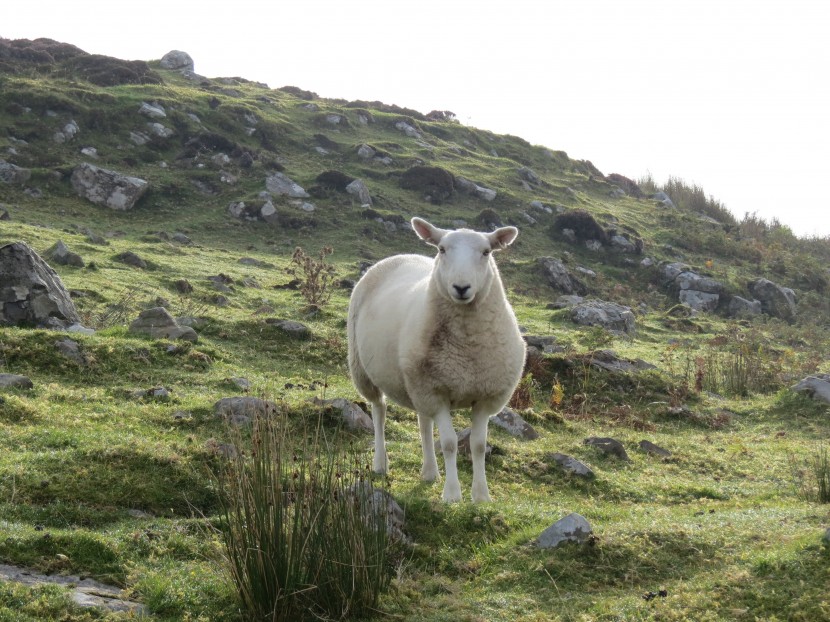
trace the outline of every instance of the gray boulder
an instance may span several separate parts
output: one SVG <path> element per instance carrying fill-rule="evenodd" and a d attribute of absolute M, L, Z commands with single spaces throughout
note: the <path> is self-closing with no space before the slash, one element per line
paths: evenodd
<path fill-rule="evenodd" d="M 290 320 L 269 318 L 265 320 L 266 323 L 272 325 L 290 337 L 297 339 L 306 339 L 311 337 L 311 329 L 306 325 L 300 322 Z"/>
<path fill-rule="evenodd" d="M 65 338 L 55 342 L 54 345 L 56 350 L 65 358 L 75 363 L 80 366 L 86 366 L 88 362 L 85 354 L 81 351 L 78 343 L 71 339 Z"/>
<path fill-rule="evenodd" d="M 592 528 L 586 519 L 582 516 L 576 513 L 571 513 L 546 529 L 539 537 L 536 542 L 536 547 L 544 549 L 555 548 L 566 542 L 586 543 L 592 535 Z"/>
<path fill-rule="evenodd" d="M 29 389 L 33 388 L 33 383 L 28 377 L 20 375 L 4 373 L 0 373 L 0 388 L 16 388 Z"/>
<path fill-rule="evenodd" d="M 63 242 L 59 240 L 45 252 L 46 257 L 53 263 L 61 265 L 67 265 L 77 267 L 84 267 L 84 262 L 80 255 L 69 250 L 67 246 Z"/>
<path fill-rule="evenodd" d="M 760 301 L 756 300 L 751 300 L 751 301 L 739 296 L 732 296 L 728 306 L 728 313 L 730 317 L 738 318 L 747 317 L 753 317 L 762 314 L 762 305 Z"/>
<path fill-rule="evenodd" d="M 589 437 L 584 440 L 583 443 L 596 448 L 605 454 L 613 456 L 627 462 L 631 460 L 630 459 L 622 443 L 615 439 L 608 437 Z"/>
<path fill-rule="evenodd" d="M 172 50 L 165 54 L 160 61 L 160 65 L 165 69 L 180 70 L 190 72 L 194 72 L 194 62 L 192 58 L 188 53 L 178 50 Z"/>
<path fill-rule="evenodd" d="M 277 172 L 270 175 L 266 178 L 266 187 L 267 191 L 277 195 L 282 195 L 294 198 L 308 198 L 310 195 L 299 185 L 281 172 Z"/>
<path fill-rule="evenodd" d="M 71 178 L 71 185 L 79 196 L 88 200 L 95 204 L 105 206 L 115 210 L 125 211 L 132 209 L 149 188 L 149 182 L 138 178 L 124 175 L 114 171 L 97 167 L 88 163 L 83 163 L 74 168 Z"/>
<path fill-rule="evenodd" d="M 360 406 L 344 398 L 338 398 L 327 400 L 323 400 L 318 398 L 314 398 L 312 403 L 325 408 L 330 408 L 341 411 L 342 421 L 351 429 L 373 432 L 374 428 L 372 419 Z"/>
<path fill-rule="evenodd" d="M 794 322 L 796 319 L 796 304 L 795 293 L 790 289 L 782 287 L 764 278 L 760 278 L 748 283 L 749 293 L 761 302 L 762 309 L 765 314 L 782 319 L 789 322 Z"/>
<path fill-rule="evenodd" d="M 595 475 L 592 469 L 580 461 L 568 455 L 560 453 L 553 453 L 548 457 L 558 464 L 561 469 L 566 473 L 587 479 L 593 479 Z"/>
<path fill-rule="evenodd" d="M 564 263 L 559 259 L 551 257 L 541 257 L 536 260 L 538 269 L 551 287 L 566 294 L 586 295 L 587 289 L 584 283 L 570 273 Z"/>
<path fill-rule="evenodd" d="M 70 325 L 80 323 L 80 317 L 66 289 L 57 273 L 36 253 L 24 243 L 18 242 L 0 247 L 0 326 L 26 325 L 43 326 L 54 328 L 64 328 Z"/>
<path fill-rule="evenodd" d="M 8 184 L 22 185 L 28 181 L 31 175 L 31 171 L 28 169 L 19 167 L 0 158 L 0 182 Z"/>
<path fill-rule="evenodd" d="M 519 415 L 509 408 L 504 408 L 502 411 L 490 417 L 489 423 L 506 431 L 513 436 L 522 440 L 536 440 L 539 436 L 538 432 Z"/>
<path fill-rule="evenodd" d="M 213 409 L 216 416 L 225 420 L 235 425 L 244 425 L 250 422 L 254 417 L 261 416 L 267 416 L 276 414 L 278 409 L 276 403 L 258 398 L 246 396 L 222 398 L 215 403 Z"/>
<path fill-rule="evenodd" d="M 461 191 L 475 196 L 489 202 L 494 200 L 497 195 L 497 191 L 492 189 L 481 186 L 463 177 L 459 176 L 455 178 L 455 186 Z"/>
<path fill-rule="evenodd" d="M 348 194 L 355 196 L 362 205 L 372 205 L 372 199 L 366 184 L 360 179 L 356 179 L 347 185 L 345 189 Z"/>
<path fill-rule="evenodd" d="M 199 337 L 193 328 L 186 326 L 181 326 L 164 307 L 156 307 L 141 312 L 138 318 L 130 324 L 128 331 L 133 334 L 146 335 L 156 339 L 186 340 L 195 343 Z"/>
<path fill-rule="evenodd" d="M 660 457 L 671 457 L 673 453 L 649 441 L 644 439 L 639 442 L 639 448 L 644 452 L 648 454 Z"/>
<path fill-rule="evenodd" d="M 640 359 L 625 359 L 620 357 L 612 350 L 598 350 L 590 354 L 587 360 L 593 366 L 600 369 L 614 373 L 635 373 L 642 370 L 657 369 L 654 365 Z"/>
<path fill-rule="evenodd" d="M 380 488 L 372 486 L 370 482 L 365 481 L 352 485 L 350 492 L 359 500 L 362 512 L 367 520 L 381 519 L 385 517 L 387 528 L 387 534 L 390 539 L 397 542 L 408 543 L 408 539 L 403 531 L 405 523 L 405 512 L 390 493 Z"/>
<path fill-rule="evenodd" d="M 663 191 L 660 191 L 656 193 L 651 195 L 651 198 L 655 200 L 660 207 L 665 207 L 675 209 L 676 207 L 670 197 Z"/>
<path fill-rule="evenodd" d="M 830 374 L 818 374 L 806 377 L 790 388 L 794 391 L 805 393 L 814 399 L 830 403 Z"/>
<path fill-rule="evenodd" d="M 635 315 L 629 307 L 606 301 L 595 300 L 581 303 L 573 307 L 571 311 L 571 318 L 574 323 L 586 326 L 598 326 L 610 330 L 623 332 L 629 334 L 635 333 L 636 327 Z"/>

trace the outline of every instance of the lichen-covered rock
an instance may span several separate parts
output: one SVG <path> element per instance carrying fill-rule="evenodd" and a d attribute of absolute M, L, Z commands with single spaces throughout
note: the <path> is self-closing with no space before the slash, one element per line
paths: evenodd
<path fill-rule="evenodd" d="M 356 197 L 362 205 L 372 205 L 372 199 L 369 191 L 365 183 L 359 179 L 355 179 L 345 187 L 346 192 Z"/>
<path fill-rule="evenodd" d="M 551 287 L 566 294 L 573 294 L 584 295 L 588 292 L 586 285 L 576 277 L 572 275 L 563 262 L 559 259 L 552 257 L 542 257 L 537 259 L 537 265 L 538 269 Z"/>
<path fill-rule="evenodd" d="M 277 195 L 284 195 L 293 198 L 309 198 L 310 195 L 298 184 L 280 172 L 276 172 L 266 177 L 266 187 L 267 191 Z"/>
<path fill-rule="evenodd" d="M 518 414 L 509 408 L 505 408 L 495 415 L 491 416 L 489 420 L 491 424 L 503 429 L 513 436 L 522 440 L 536 440 L 539 436 L 538 432 Z"/>
<path fill-rule="evenodd" d="M 33 383 L 28 377 L 14 374 L 0 373 L 0 388 L 16 388 L 29 389 L 33 388 Z"/>
<path fill-rule="evenodd" d="M 750 294 L 761 302 L 762 309 L 765 314 L 782 319 L 789 322 L 794 322 L 796 318 L 796 306 L 795 293 L 790 289 L 782 287 L 767 279 L 763 278 L 759 278 L 749 283 L 748 287 Z"/>
<path fill-rule="evenodd" d="M 61 265 L 67 265 L 77 267 L 84 267 L 84 261 L 80 255 L 69 250 L 69 249 L 63 242 L 59 240 L 51 247 L 45 253 L 48 259 L 52 262 Z"/>
<path fill-rule="evenodd" d="M 592 534 L 592 528 L 586 519 L 582 516 L 576 513 L 571 513 L 546 529 L 539 537 L 536 542 L 537 548 L 555 548 L 565 542 L 585 543 Z"/>
<path fill-rule="evenodd" d="M 595 300 L 581 303 L 573 307 L 571 311 L 571 320 L 577 324 L 589 326 L 597 326 L 630 334 L 635 332 L 636 322 L 634 314 L 629 307 L 610 302 Z"/>
<path fill-rule="evenodd" d="M 20 185 L 26 183 L 29 179 L 31 175 L 31 170 L 17 166 L 4 160 L 0 159 L 0 182 L 11 184 Z"/>
<path fill-rule="evenodd" d="M 193 72 L 194 70 L 194 61 L 188 53 L 178 50 L 171 50 L 163 56 L 160 62 L 161 67 L 166 69 L 179 70 Z"/>
<path fill-rule="evenodd" d="M 52 328 L 62 328 L 80 322 L 80 317 L 70 297 L 59 276 L 40 256 L 24 243 L 18 242 L 0 247 L 0 326 L 20 325 L 45 326 Z"/>
<path fill-rule="evenodd" d="M 790 388 L 794 391 L 804 393 L 810 396 L 814 399 L 830 403 L 830 374 L 817 374 L 815 375 L 806 377 Z"/>
<path fill-rule="evenodd" d="M 166 309 L 162 307 L 157 307 L 141 312 L 138 318 L 131 323 L 128 329 L 129 333 L 146 335 L 156 339 L 163 339 L 182 340 L 195 342 L 199 339 L 196 331 L 191 327 L 179 325 Z"/>
<path fill-rule="evenodd" d="M 133 208 L 137 202 L 149 188 L 149 183 L 142 179 L 125 175 L 111 170 L 100 168 L 88 163 L 83 163 L 74 168 L 71 178 L 71 183 L 77 194 L 95 204 L 105 206 L 115 210 L 125 211 Z"/>
<path fill-rule="evenodd" d="M 278 409 L 276 403 L 258 398 L 246 396 L 238 396 L 234 397 L 222 398 L 215 403 L 213 409 L 216 416 L 226 420 L 236 425 L 244 425 L 250 422 L 254 418 L 259 416 L 263 417 L 276 414 Z"/>

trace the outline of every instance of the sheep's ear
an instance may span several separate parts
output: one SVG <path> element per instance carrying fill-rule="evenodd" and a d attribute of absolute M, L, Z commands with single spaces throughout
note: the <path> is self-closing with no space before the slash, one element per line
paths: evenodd
<path fill-rule="evenodd" d="M 434 226 L 425 220 L 414 216 L 411 221 L 412 228 L 420 238 L 429 244 L 437 246 L 442 238 L 446 234 L 446 230 L 441 229 Z"/>
<path fill-rule="evenodd" d="M 501 250 L 507 247 L 514 241 L 518 234 L 518 229 L 514 227 L 503 227 L 497 229 L 488 235 L 492 251 L 493 250 Z"/>

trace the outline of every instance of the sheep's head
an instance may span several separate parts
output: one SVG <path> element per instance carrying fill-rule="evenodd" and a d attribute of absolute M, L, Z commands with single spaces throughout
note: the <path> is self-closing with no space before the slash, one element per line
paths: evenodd
<path fill-rule="evenodd" d="M 505 248 L 512 243 L 518 234 L 516 227 L 502 227 L 490 233 L 482 233 L 467 229 L 447 230 L 439 228 L 420 218 L 413 218 L 411 224 L 417 235 L 429 244 L 438 248 L 433 274 L 433 280 L 441 296 L 455 303 L 468 304 L 487 295 L 497 272 L 492 253 Z"/>

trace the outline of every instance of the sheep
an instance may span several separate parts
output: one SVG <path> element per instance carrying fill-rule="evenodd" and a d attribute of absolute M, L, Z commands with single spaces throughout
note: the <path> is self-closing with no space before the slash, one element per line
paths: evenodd
<path fill-rule="evenodd" d="M 435 481 L 439 475 L 433 439 L 433 424 L 437 425 L 445 464 L 445 479 L 442 497 L 448 503 L 462 500 L 456 465 L 457 437 L 452 424 L 451 411 L 470 407 L 472 416 L 470 443 L 473 464 L 472 501 L 490 501 L 484 462 L 489 417 L 505 407 L 521 377 L 525 359 L 525 345 L 504 289 L 492 252 L 508 247 L 519 233 L 515 227 L 501 227 L 488 234 L 465 229 L 443 230 L 420 218 L 413 218 L 410 224 L 419 238 L 438 249 L 434 259 L 414 254 L 395 255 L 382 260 L 370 268 L 354 287 L 349 306 L 347 325 L 349 370 L 356 389 L 370 402 L 375 435 L 373 471 L 386 474 L 388 466 L 385 438 L 386 398 L 417 412 L 423 452 L 422 480 Z"/>

